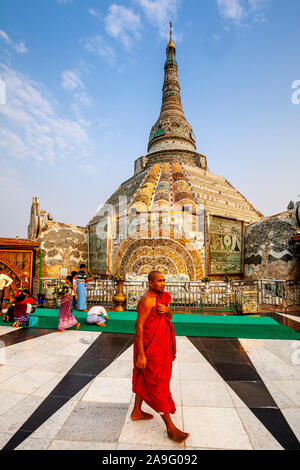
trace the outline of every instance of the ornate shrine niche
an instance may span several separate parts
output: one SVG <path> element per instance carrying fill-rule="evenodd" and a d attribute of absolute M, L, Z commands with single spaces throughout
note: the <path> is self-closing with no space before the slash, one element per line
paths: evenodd
<path fill-rule="evenodd" d="M 209 219 L 209 274 L 214 275 L 237 274 L 243 274 L 243 222 L 215 216 L 210 216 Z"/>
<path fill-rule="evenodd" d="M 107 238 L 103 239 L 99 238 L 97 234 L 97 226 L 92 224 L 89 228 L 89 268 L 92 273 L 107 273 L 107 252 L 108 240 Z M 107 231 L 107 223 L 103 230 Z"/>

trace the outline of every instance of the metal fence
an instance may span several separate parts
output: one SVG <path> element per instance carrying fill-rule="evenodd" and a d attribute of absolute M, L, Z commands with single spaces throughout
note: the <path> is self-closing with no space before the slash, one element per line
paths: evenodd
<path fill-rule="evenodd" d="M 236 311 L 239 297 L 235 293 L 243 291 L 258 291 L 258 302 L 259 306 L 270 306 L 286 308 L 300 306 L 300 282 L 296 281 L 268 280 L 235 280 L 229 283 L 222 281 L 211 281 L 207 284 L 200 281 L 172 282 L 167 283 L 166 290 L 171 296 L 171 301 L 170 308 L 174 311 L 194 310 L 201 311 L 211 310 Z M 95 280 L 87 283 L 87 302 L 88 306 L 95 305 L 102 305 L 109 309 L 113 309 L 114 304 L 113 297 L 117 290 L 117 284 L 111 280 Z M 126 281 L 124 285 L 124 293 L 126 297 L 126 310 L 135 310 L 138 300 L 148 289 L 148 281 Z M 41 290 L 45 295 L 45 304 L 49 306 L 56 306 L 56 298 L 54 294 L 54 289 L 61 279 L 51 278 L 43 278 L 41 281 Z M 38 282 L 34 287 L 34 294 L 39 286 Z"/>
<path fill-rule="evenodd" d="M 114 281 L 108 280 L 98 280 L 96 281 L 92 281 L 87 284 L 87 304 L 94 305 L 96 304 L 111 307 L 113 306 L 113 295 L 117 292 L 116 285 Z"/>
<path fill-rule="evenodd" d="M 284 309 L 291 307 L 300 307 L 300 282 L 298 281 L 272 280 L 268 279 L 257 279 L 259 280 L 241 281 L 233 281 L 232 284 L 233 290 L 245 290 L 250 289 L 258 291 L 258 301 L 260 306 L 281 307 Z"/>

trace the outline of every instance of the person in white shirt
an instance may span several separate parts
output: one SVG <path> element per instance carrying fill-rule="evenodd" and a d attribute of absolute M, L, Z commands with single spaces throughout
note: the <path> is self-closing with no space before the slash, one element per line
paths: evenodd
<path fill-rule="evenodd" d="M 96 324 L 99 326 L 105 326 L 106 320 L 107 322 L 108 317 L 107 313 L 104 307 L 99 306 L 95 306 L 91 308 L 90 308 L 87 314 L 86 323 L 91 324 Z"/>
<path fill-rule="evenodd" d="M 2 309 L 2 305 L 4 297 L 4 289 L 12 284 L 13 280 L 8 276 L 4 274 L 3 275 L 3 270 L 0 266 L 0 313 Z"/>

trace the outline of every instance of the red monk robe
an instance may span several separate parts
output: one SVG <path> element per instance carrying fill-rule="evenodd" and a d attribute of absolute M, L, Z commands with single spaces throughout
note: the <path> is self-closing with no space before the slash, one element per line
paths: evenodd
<path fill-rule="evenodd" d="M 174 328 L 170 320 L 166 314 L 157 314 L 157 304 L 169 305 L 171 298 L 167 291 L 157 296 L 156 304 L 152 309 L 145 322 L 143 328 L 143 337 L 144 349 L 147 360 L 147 364 L 145 369 L 138 369 L 136 365 L 138 350 L 134 341 L 134 363 L 132 387 L 133 392 L 140 396 L 148 405 L 158 413 L 169 414 L 174 414 L 176 410 L 175 404 L 172 398 L 170 390 L 170 382 L 172 370 L 172 363 L 176 356 L 176 344 Z"/>

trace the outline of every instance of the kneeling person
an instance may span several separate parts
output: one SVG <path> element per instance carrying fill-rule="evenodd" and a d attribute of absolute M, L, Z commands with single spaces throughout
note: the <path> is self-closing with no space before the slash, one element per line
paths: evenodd
<path fill-rule="evenodd" d="M 15 327 L 17 323 L 18 326 L 27 326 L 28 324 L 29 319 L 29 315 L 35 311 L 35 308 L 29 303 L 24 303 L 25 298 L 26 298 L 24 294 L 19 294 L 15 299 L 15 304 L 13 308 L 13 315 L 15 323 L 14 322 Z"/>
<path fill-rule="evenodd" d="M 99 326 L 105 326 L 108 316 L 106 311 L 104 307 L 98 306 L 94 306 L 88 311 L 86 321 L 87 324 L 95 324 Z"/>

